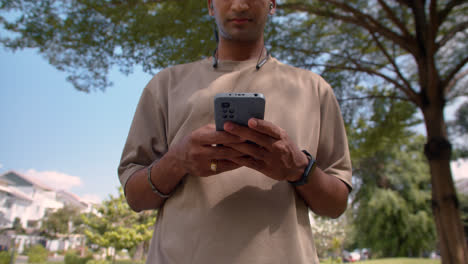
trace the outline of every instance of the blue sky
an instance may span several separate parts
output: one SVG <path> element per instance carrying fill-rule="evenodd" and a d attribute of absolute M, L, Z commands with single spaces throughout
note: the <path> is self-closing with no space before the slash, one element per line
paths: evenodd
<path fill-rule="evenodd" d="M 34 50 L 24 50 L 13 53 L 0 48 L 0 124 L 1 129 L 0 140 L 0 174 L 10 170 L 14 170 L 44 181 L 53 187 L 66 189 L 83 197 L 104 199 L 111 193 L 116 194 L 119 184 L 116 171 L 122 149 L 141 93 L 151 76 L 139 70 L 128 77 L 116 71 L 112 72 L 110 77 L 114 84 L 104 92 L 98 91 L 87 94 L 76 90 L 66 79 L 67 74 L 57 70 L 52 66 Z"/>
<path fill-rule="evenodd" d="M 152 77 L 137 68 L 134 74 L 126 76 L 116 71 L 111 73 L 110 80 L 115 84 L 104 92 L 98 91 L 87 94 L 76 90 L 71 84 L 66 81 L 67 74 L 57 70 L 52 66 L 34 50 L 25 50 L 14 53 L 0 49 L 0 174 L 10 170 L 20 172 L 58 189 L 65 189 L 86 199 L 97 200 L 106 199 L 109 194 L 117 194 L 118 182 L 117 167 L 139 97 L 144 87 Z M 456 178 L 468 177 L 468 161 L 458 164 L 453 163 L 452 168 Z M 446 113 L 448 119 L 452 119 L 455 107 L 450 107 Z M 417 130 L 423 131 L 423 126 Z"/>

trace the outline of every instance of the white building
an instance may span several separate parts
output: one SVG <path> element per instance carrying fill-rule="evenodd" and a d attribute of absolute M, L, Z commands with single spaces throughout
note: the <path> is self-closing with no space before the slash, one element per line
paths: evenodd
<path fill-rule="evenodd" d="M 15 171 L 8 171 L 0 176 L 0 182 L 7 185 L 1 186 L 0 191 L 5 198 L 4 201 L 0 200 L 0 205 L 1 209 L 4 213 L 5 217 L 9 222 L 8 226 L 11 227 L 15 218 L 18 217 L 21 221 L 22 226 L 25 228 L 36 228 L 40 227 L 40 221 L 48 210 L 56 210 L 63 207 L 65 204 L 57 199 L 57 192 L 51 188 Z"/>
<path fill-rule="evenodd" d="M 94 204 L 83 201 L 77 196 L 71 193 L 61 190 L 55 190 L 29 177 L 14 171 L 8 171 L 0 176 L 0 229 L 9 228 L 13 226 L 14 219 L 19 217 L 22 227 L 28 230 L 38 230 L 41 225 L 41 221 L 47 212 L 52 211 L 68 206 L 79 208 L 81 212 L 91 212 L 96 210 Z M 52 251 L 60 250 L 64 250 L 70 247 L 73 248 L 82 244 L 84 237 L 80 235 L 71 235 L 55 240 L 49 240 L 47 243 L 47 248 Z M 23 248 L 29 244 L 33 244 L 40 240 L 45 239 L 37 236 L 14 235 L 14 239 L 19 246 L 18 251 L 22 252 Z"/>
<path fill-rule="evenodd" d="M 26 210 L 33 204 L 33 200 L 29 197 L 16 189 L 15 188 L 3 185 L 0 185 L 0 228 L 11 227 L 15 218 L 23 215 Z"/>

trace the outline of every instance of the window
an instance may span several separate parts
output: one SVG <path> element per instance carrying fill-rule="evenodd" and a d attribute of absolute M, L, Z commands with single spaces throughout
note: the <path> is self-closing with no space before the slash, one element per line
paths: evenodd
<path fill-rule="evenodd" d="M 7 198 L 4 204 L 4 207 L 9 209 L 13 206 L 14 200 L 12 198 L 8 198 L 8 200 Z"/>
<path fill-rule="evenodd" d="M 30 228 L 34 228 L 38 227 L 38 221 L 36 220 L 28 220 L 27 223 L 27 227 Z"/>

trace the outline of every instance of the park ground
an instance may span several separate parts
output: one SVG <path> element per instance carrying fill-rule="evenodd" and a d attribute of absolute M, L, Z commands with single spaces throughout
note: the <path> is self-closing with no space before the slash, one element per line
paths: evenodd
<path fill-rule="evenodd" d="M 436 259 L 413 258 L 389 258 L 387 259 L 379 259 L 362 261 L 358 262 L 353 262 L 356 264 L 440 264 L 441 262 L 440 260 Z M 48 261 L 47 264 L 64 264 L 63 260 L 63 256 L 60 260 L 60 258 L 53 259 L 49 259 L 49 263 Z M 25 256 L 19 256 L 19 258 L 17 258 L 16 264 L 26 264 L 27 262 L 27 257 Z M 338 262 L 336 262 L 324 261 L 320 263 L 323 264 L 333 264 Z"/>
<path fill-rule="evenodd" d="M 437 259 L 415 258 L 389 258 L 385 259 L 382 259 L 368 260 L 356 262 L 353 263 L 357 264 L 439 264 L 442 262 L 438 259 Z M 325 262 L 321 262 L 321 264 L 333 264 L 338 262 L 323 261 Z"/>

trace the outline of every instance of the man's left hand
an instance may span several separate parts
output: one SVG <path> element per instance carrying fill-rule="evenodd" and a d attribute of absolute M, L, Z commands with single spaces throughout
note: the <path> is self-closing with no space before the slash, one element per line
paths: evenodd
<path fill-rule="evenodd" d="M 248 167 L 258 171 L 271 178 L 280 181 L 284 180 L 295 181 L 300 179 L 309 161 L 307 157 L 298 147 L 295 143 L 290 140 L 285 130 L 268 121 L 252 118 L 248 121 L 248 127 L 238 125 L 231 122 L 225 123 L 224 130 L 229 133 L 236 135 L 246 140 L 256 143 L 257 144 L 247 143 L 249 142 L 227 145 L 236 150 L 245 154 L 245 156 L 231 159 L 234 162 L 242 166 Z"/>

